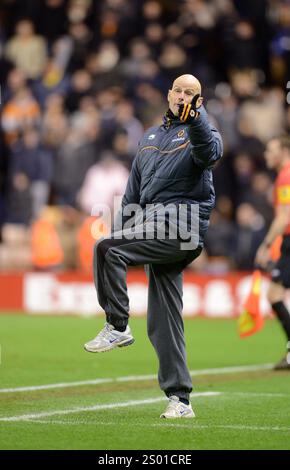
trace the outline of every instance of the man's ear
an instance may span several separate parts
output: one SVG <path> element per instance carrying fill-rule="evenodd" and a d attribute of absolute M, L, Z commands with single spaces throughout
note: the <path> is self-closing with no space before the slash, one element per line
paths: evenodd
<path fill-rule="evenodd" d="M 168 103 L 170 98 L 171 92 L 172 91 L 170 88 L 168 91 L 167 98 Z"/>
<path fill-rule="evenodd" d="M 196 108 L 199 108 L 203 103 L 204 98 L 201 96 L 200 96 L 197 101 L 196 104 Z"/>

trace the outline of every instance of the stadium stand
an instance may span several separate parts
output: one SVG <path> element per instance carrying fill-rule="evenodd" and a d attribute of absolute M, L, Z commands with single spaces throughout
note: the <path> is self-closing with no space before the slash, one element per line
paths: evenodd
<path fill-rule="evenodd" d="M 166 95 L 172 79 L 185 72 L 194 74 L 201 80 L 209 114 L 223 136 L 225 147 L 224 157 L 214 173 L 217 201 L 206 243 L 206 253 L 193 269 L 212 272 L 226 272 L 231 269 L 248 270 L 252 268 L 255 251 L 266 231 L 272 216 L 271 195 L 273 176 L 265 167 L 263 160 L 264 143 L 272 136 L 290 131 L 290 113 L 287 101 L 287 80 L 290 75 L 290 10 L 288 2 L 283 0 L 184 0 L 179 2 L 171 0 L 2 0 L 0 10 L 0 73 L 1 87 L 0 172 L 0 270 L 36 268 L 34 235 L 36 230 L 53 230 L 57 254 L 56 260 L 49 260 L 47 265 L 87 269 L 91 262 L 83 249 L 73 262 L 69 253 L 77 249 L 78 240 L 85 239 L 85 225 L 92 203 L 106 201 L 111 204 L 114 195 L 121 195 L 143 129 L 160 121 L 167 107 Z M 42 219 L 47 207 L 58 213 L 47 227 Z M 42 257 L 41 267 L 46 268 Z"/>

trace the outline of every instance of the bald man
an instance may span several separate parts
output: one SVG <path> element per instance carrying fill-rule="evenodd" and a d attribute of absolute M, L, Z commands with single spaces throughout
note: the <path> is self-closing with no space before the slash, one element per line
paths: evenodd
<path fill-rule="evenodd" d="M 222 142 L 218 131 L 209 123 L 201 95 L 201 85 L 195 76 L 187 74 L 177 78 L 168 93 L 169 108 L 161 125 L 149 128 L 141 139 L 138 151 L 133 163 L 126 190 L 122 200 L 122 209 L 117 216 L 111 235 L 96 244 L 94 252 L 94 278 L 99 302 L 107 316 L 105 326 L 94 339 L 85 344 L 85 349 L 90 352 L 102 352 L 130 345 L 135 342 L 129 326 L 129 304 L 126 282 L 127 266 L 145 265 L 149 282 L 148 301 L 148 334 L 159 360 L 159 385 L 169 399 L 168 405 L 161 418 L 191 418 L 195 416 L 189 400 L 192 384 L 187 365 L 182 314 L 182 272 L 201 252 L 215 198 L 212 180 L 212 168 L 222 155 Z"/>

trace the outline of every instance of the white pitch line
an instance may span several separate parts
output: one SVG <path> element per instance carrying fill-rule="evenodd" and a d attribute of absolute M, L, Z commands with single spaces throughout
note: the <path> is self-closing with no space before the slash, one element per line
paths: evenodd
<path fill-rule="evenodd" d="M 6 417 L 0 417 L 0 422 L 7 422 L 28 421 L 31 419 L 45 418 L 51 416 L 62 415 L 66 415 L 76 413 L 95 411 L 111 409 L 116 408 L 121 408 L 130 406 L 134 406 L 150 404 L 160 402 L 166 400 L 166 397 L 159 397 L 148 399 L 131 401 L 116 403 L 103 404 L 85 407 L 77 407 L 69 409 L 59 410 L 50 411 L 30 414 L 14 416 Z M 206 397 L 217 396 L 221 394 L 221 392 L 216 392 L 212 391 L 210 392 L 203 392 L 195 393 L 191 396 L 194 398 L 199 397 Z"/>
<path fill-rule="evenodd" d="M 34 386 L 30 386 L 11 388 L 6 388 L 0 389 L 0 393 L 9 393 L 20 392 L 33 391 L 53 389 L 72 387 L 74 387 L 82 385 L 93 385 L 98 384 L 111 383 L 113 379 L 109 378 L 107 379 L 103 378 L 102 379 L 98 379 L 83 381 L 68 382 L 60 383 L 49 384 Z"/>
<path fill-rule="evenodd" d="M 143 427 L 162 427 L 164 428 L 169 427 L 187 429 L 193 431 L 197 429 L 230 429 L 234 430 L 257 431 L 263 431 L 267 432 L 271 431 L 284 432 L 290 432 L 290 427 L 284 426 L 269 426 L 247 425 L 232 424 L 228 425 L 213 425 L 215 424 L 207 425 L 197 424 L 195 420 L 191 420 L 188 425 L 177 422 L 173 423 L 172 422 L 168 422 L 153 424 L 134 423 L 134 426 Z M 113 422 L 87 421 L 72 421 L 68 420 L 64 421 L 56 420 L 41 420 L 43 419 L 35 420 L 32 419 L 28 422 L 40 424 L 59 425 L 69 426 L 72 425 L 99 426 L 124 426 L 128 427 L 128 423 Z"/>
<path fill-rule="evenodd" d="M 107 404 L 95 405 L 87 407 L 76 407 L 71 409 L 61 410 L 57 410 L 17 416 L 0 417 L 0 422 L 31 421 L 57 415 L 64 415 L 83 412 L 103 410 L 117 408 L 150 404 L 166 400 L 164 396 L 150 399 Z M 199 392 L 190 394 L 192 399 L 206 397 L 218 396 L 222 395 L 225 397 L 235 395 L 254 398 L 252 397 L 269 397 L 273 398 L 278 397 L 287 397 L 290 395 L 281 393 L 255 392 L 228 392 L 224 391 L 220 392 L 216 391 L 211 391 L 207 392 Z M 79 420 L 78 423 L 82 424 Z"/>
<path fill-rule="evenodd" d="M 243 372 L 247 372 L 263 370 L 270 370 L 272 369 L 274 364 L 267 363 L 267 364 L 250 365 L 240 366 L 226 367 L 220 368 L 206 369 L 190 371 L 190 375 L 192 376 L 207 375 L 211 374 L 216 375 L 214 374 L 220 375 L 229 373 Z"/>
<path fill-rule="evenodd" d="M 214 428 L 219 429 L 227 429 L 240 430 L 259 431 L 263 431 L 270 432 L 268 431 L 290 432 L 290 427 L 284 426 L 263 426 L 253 425 L 255 426 L 247 425 L 238 425 L 234 424 L 230 425 L 216 425 L 212 424 L 208 425 L 204 425 L 194 424 L 191 426 L 179 424 L 168 423 L 160 424 L 152 424 L 151 427 L 163 427 L 168 426 L 173 427 L 171 426 L 190 429 L 194 428 L 203 429 L 210 429 Z M 57 421 L 54 422 L 57 423 Z"/>
<path fill-rule="evenodd" d="M 89 385 L 94 385 L 119 382 L 139 381 L 154 380 L 158 378 L 154 373 L 149 375 L 136 375 L 113 378 L 104 378 L 80 381 L 67 382 L 41 385 L 10 388 L 4 388 L 0 389 L 0 393 L 9 393 L 33 391 L 53 389 L 65 388 Z M 194 370 L 190 371 L 190 376 L 215 375 L 228 374 L 242 372 L 249 372 L 263 370 L 268 370 L 272 368 L 274 364 L 258 364 L 260 365 L 237 366 L 229 367 Z"/>
<path fill-rule="evenodd" d="M 270 398 L 276 398 L 285 397 L 289 398 L 289 393 L 271 392 L 223 392 L 224 395 L 228 395 L 232 396 L 232 395 L 244 397 L 249 397 L 253 398 L 257 397 Z"/>

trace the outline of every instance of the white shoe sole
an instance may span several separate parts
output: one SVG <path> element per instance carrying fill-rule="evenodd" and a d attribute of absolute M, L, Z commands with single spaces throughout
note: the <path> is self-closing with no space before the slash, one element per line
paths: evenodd
<path fill-rule="evenodd" d="M 101 352 L 105 352 L 109 351 L 118 347 L 125 347 L 130 345 L 134 343 L 135 339 L 133 338 L 129 339 L 131 340 L 125 340 L 119 343 L 113 343 L 103 348 L 94 349 L 89 347 L 86 343 L 84 346 L 84 348 L 87 352 L 96 353 Z"/>
<path fill-rule="evenodd" d="M 161 415 L 160 418 L 165 419 L 184 419 L 195 418 L 195 415 L 193 414 L 189 414 L 191 415 L 184 415 L 176 417 L 168 417 L 164 415 Z"/>

